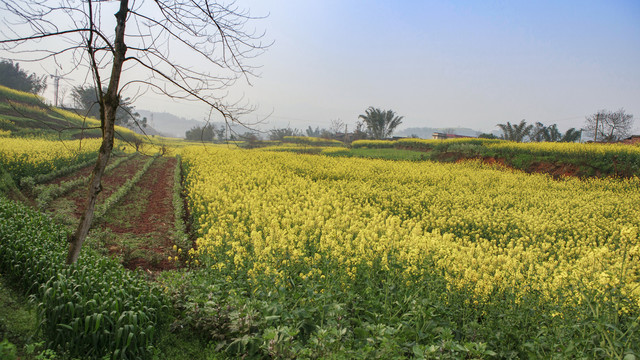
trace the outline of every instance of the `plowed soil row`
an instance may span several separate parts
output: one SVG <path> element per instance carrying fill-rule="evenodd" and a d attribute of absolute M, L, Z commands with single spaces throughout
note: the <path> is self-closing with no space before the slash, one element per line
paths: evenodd
<path fill-rule="evenodd" d="M 145 160 L 142 156 L 135 156 L 123 162 L 109 172 L 105 174 L 102 179 L 102 190 L 98 197 L 96 204 L 100 203 L 109 196 L 137 172 L 142 166 Z M 48 212 L 53 213 L 62 213 L 75 219 L 79 219 L 85 204 L 87 192 L 87 186 L 82 185 L 61 197 L 56 199 L 49 205 Z M 81 177 L 89 178 L 92 168 L 86 167 L 61 179 L 72 180 Z M 63 180 L 57 179 L 58 183 Z"/>
<path fill-rule="evenodd" d="M 97 199 L 96 204 L 100 204 L 111 195 L 128 180 L 134 176 L 143 166 L 147 158 L 142 156 L 136 156 L 119 165 L 111 172 L 103 176 L 102 181 L 102 190 L 99 194 Z M 86 202 L 86 187 L 79 187 L 63 198 L 71 200 L 75 205 L 75 209 L 74 216 L 79 219 Z"/>
<path fill-rule="evenodd" d="M 99 245 L 106 253 L 120 257 L 127 268 L 142 268 L 150 273 L 175 268 L 176 262 L 170 261 L 168 257 L 177 255 L 173 249 L 174 241 L 174 214 L 172 193 L 173 189 L 173 174 L 177 162 L 175 158 L 158 158 L 120 203 L 111 208 L 100 223 L 93 225 L 90 236 L 97 240 Z M 102 190 L 98 197 L 96 204 L 100 204 L 122 186 L 140 170 L 149 157 L 138 155 L 124 161 L 102 178 Z M 73 227 L 77 224 L 84 208 L 86 199 L 86 186 L 81 186 L 52 202 L 48 211 L 56 214 Z M 90 176 L 93 164 L 73 173 L 50 182 L 49 184 L 58 184 L 62 182 Z"/>
<path fill-rule="evenodd" d="M 122 202 L 109 211 L 104 222 L 101 226 L 103 230 L 108 229 L 114 236 L 109 237 L 106 244 L 110 252 L 122 256 L 124 265 L 129 269 L 140 268 L 145 269 L 149 272 L 160 271 L 175 268 L 175 262 L 168 260 L 169 256 L 176 255 L 173 249 L 174 212 L 172 200 L 173 180 L 173 173 L 177 162 L 175 158 L 158 158 Z"/>

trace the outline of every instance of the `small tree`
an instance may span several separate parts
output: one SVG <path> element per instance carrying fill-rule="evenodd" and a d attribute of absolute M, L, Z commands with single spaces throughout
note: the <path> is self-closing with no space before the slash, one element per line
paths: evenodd
<path fill-rule="evenodd" d="M 212 142 L 215 140 L 216 130 L 213 124 L 207 124 L 204 126 L 196 126 L 186 131 L 185 136 L 186 140 L 206 142 Z"/>
<path fill-rule="evenodd" d="M 543 124 L 540 122 L 536 122 L 535 126 L 532 129 L 529 136 L 531 142 L 540 142 L 545 141 L 545 132 L 547 131 L 547 127 Z"/>
<path fill-rule="evenodd" d="M 305 132 L 308 137 L 320 137 L 321 133 L 321 131 L 319 127 L 316 127 L 315 131 L 310 125 L 306 130 Z"/>
<path fill-rule="evenodd" d="M 332 120 L 331 119 L 329 130 L 333 138 L 337 137 L 339 133 L 345 133 L 346 131 L 345 132 L 346 123 L 341 120 L 341 119 L 337 118 Z"/>
<path fill-rule="evenodd" d="M 537 122 L 530 132 L 529 137 L 532 142 L 575 142 L 581 139 L 581 131 L 578 131 L 574 128 L 570 128 L 563 134 L 559 131 L 556 124 L 550 126 L 546 126 L 540 122 Z"/>
<path fill-rule="evenodd" d="M 478 135 L 478 138 L 491 139 L 497 139 L 499 138 L 495 135 L 491 133 L 480 133 L 482 134 Z"/>
<path fill-rule="evenodd" d="M 294 128 L 288 127 L 284 128 L 278 128 L 270 130 L 269 139 L 272 140 L 283 140 L 285 136 L 302 136 L 302 134 L 300 130 Z"/>
<path fill-rule="evenodd" d="M 35 94 L 41 94 L 46 88 L 46 75 L 39 77 L 34 73 L 28 74 L 19 67 L 19 63 L 14 63 L 10 60 L 2 60 L 0 63 L 0 85 L 21 91 L 28 92 Z"/>
<path fill-rule="evenodd" d="M 364 122 L 362 121 L 356 121 L 355 128 L 353 132 L 353 135 L 350 141 L 354 141 L 358 140 L 367 139 L 368 135 L 366 131 Z"/>
<path fill-rule="evenodd" d="M 252 110 L 236 102 L 225 100 L 226 92 L 219 92 L 234 84 L 237 79 L 249 79 L 253 70 L 244 61 L 253 58 L 266 48 L 260 41 L 262 34 L 245 28 L 246 23 L 255 18 L 232 3 L 226 5 L 207 0 L 179 1 L 156 0 L 152 2 L 136 2 L 128 0 L 108 1 L 89 0 L 77 2 L 34 0 L 19 1 L 0 2 L 0 9 L 11 17 L 12 26 L 2 31 L 0 42 L 2 49 L 22 55 L 29 53 L 35 58 L 55 58 L 57 64 L 70 62 L 73 67 L 89 74 L 97 95 L 102 134 L 102 142 L 87 190 L 87 196 L 80 221 L 70 241 L 67 263 L 75 263 L 92 223 L 96 199 L 102 188 L 101 181 L 114 145 L 114 127 L 123 92 L 127 87 L 139 85 L 170 97 L 194 100 L 206 105 L 226 122 L 239 122 L 238 116 Z M 105 18 L 114 12 L 115 23 Z M 63 41 L 45 41 L 56 37 Z M 215 74 L 210 73 L 209 69 L 215 69 Z M 123 72 L 131 75 L 123 78 Z"/>
<path fill-rule="evenodd" d="M 360 114 L 358 118 L 362 119 L 367 128 L 368 133 L 375 139 L 383 139 L 391 135 L 397 126 L 399 126 L 402 122 L 403 116 L 396 116 L 395 112 L 391 110 L 381 110 L 371 106 L 366 110 L 364 115 Z"/>
<path fill-rule="evenodd" d="M 633 114 L 626 114 L 624 108 L 614 112 L 604 109 L 603 109 L 585 118 L 585 130 L 589 136 L 593 137 L 595 141 L 613 142 L 618 141 L 630 135 L 633 123 Z"/>
<path fill-rule="evenodd" d="M 75 105 L 82 113 L 81 115 L 100 119 L 100 109 L 98 96 L 98 92 L 95 87 L 87 86 L 77 86 L 72 89 L 71 96 Z M 147 118 L 141 118 L 139 113 L 136 112 L 131 100 L 129 97 L 124 98 L 120 97 L 119 102 L 120 102 L 116 111 L 116 117 L 115 124 L 133 129 L 137 127 L 144 128 L 147 126 Z M 106 93 L 106 88 L 101 91 Z"/>
<path fill-rule="evenodd" d="M 569 128 L 565 133 L 559 141 L 562 142 L 576 142 L 580 140 L 582 136 L 582 130 L 577 130 L 574 128 Z"/>
<path fill-rule="evenodd" d="M 502 139 L 511 141 L 522 142 L 530 133 L 533 128 L 533 125 L 527 125 L 524 119 L 518 124 L 514 124 L 512 125 L 509 121 L 505 124 L 500 124 L 496 125 L 503 131 Z"/>

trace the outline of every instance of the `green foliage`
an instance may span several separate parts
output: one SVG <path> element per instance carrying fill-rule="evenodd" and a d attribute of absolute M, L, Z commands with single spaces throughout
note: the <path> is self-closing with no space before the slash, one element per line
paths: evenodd
<path fill-rule="evenodd" d="M 6 339 L 4 339 L 0 344 L 0 359 L 7 360 L 12 360 L 17 359 L 17 350 L 15 346 L 10 342 Z"/>
<path fill-rule="evenodd" d="M 381 110 L 372 106 L 366 110 L 364 114 L 359 115 L 359 119 L 362 119 L 367 128 L 367 131 L 372 138 L 380 140 L 388 137 L 392 134 L 396 127 L 402 123 L 403 116 L 396 116 L 395 112 L 391 110 Z"/>
<path fill-rule="evenodd" d="M 499 138 L 495 135 L 491 133 L 483 133 L 479 135 L 478 134 L 478 138 L 489 139 L 497 139 Z"/>
<path fill-rule="evenodd" d="M 562 142 L 575 142 L 579 141 L 582 137 L 582 130 L 577 130 L 574 128 L 569 128 L 565 133 L 559 141 Z"/>
<path fill-rule="evenodd" d="M 50 219 L 19 204 L 0 198 L 0 269 L 13 283 L 18 284 L 28 293 L 34 294 L 37 307 L 39 328 L 46 339 L 47 348 L 59 350 L 69 356 L 98 358 L 107 355 L 116 358 L 150 358 L 156 328 L 163 320 L 160 314 L 165 305 L 159 289 L 145 282 L 138 274 L 127 271 L 115 261 L 85 250 L 76 264 L 69 266 L 65 265 L 67 235 L 63 229 L 51 223 Z"/>
<path fill-rule="evenodd" d="M 502 159 L 508 165 L 521 170 L 528 170 L 531 165 L 537 162 L 547 162 L 553 164 L 570 164 L 580 167 L 579 175 L 614 175 L 631 176 L 640 174 L 640 154 L 637 147 L 632 145 L 619 146 L 611 145 L 568 144 L 526 143 L 508 142 L 500 139 L 468 138 L 444 140 L 430 140 L 406 138 L 394 141 L 386 140 L 358 140 L 353 142 L 351 151 L 327 152 L 322 153 L 333 156 L 357 156 L 370 157 L 371 152 L 353 150 L 360 149 L 400 149 L 418 151 L 422 152 L 421 158 L 448 161 L 464 158 L 495 158 Z M 393 152 L 389 152 L 389 156 L 381 156 L 390 159 L 394 158 Z M 580 132 L 573 132 L 570 136 L 580 136 Z M 406 156 L 399 156 L 395 159 L 405 160 Z M 566 133 L 561 140 L 565 138 Z"/>
<path fill-rule="evenodd" d="M 533 128 L 533 125 L 527 125 L 525 120 L 521 120 L 520 124 L 514 124 L 512 125 L 509 121 L 505 124 L 500 124 L 496 125 L 503 131 L 502 139 L 510 141 L 520 142 L 524 141 L 527 136 L 529 136 Z"/>
<path fill-rule="evenodd" d="M 224 136 L 224 128 L 222 134 L 217 130 L 213 124 L 207 124 L 204 126 L 196 126 L 191 129 L 186 131 L 185 136 L 186 140 L 196 141 L 203 142 L 213 142 L 218 134 L 219 140 Z"/>
<path fill-rule="evenodd" d="M 28 154 L 10 156 L 0 152 L 0 166 L 4 166 L 5 170 L 10 174 L 16 183 L 20 183 L 20 179 L 27 177 L 36 177 L 48 174 L 70 166 L 85 163 L 96 158 L 98 152 L 79 152 L 73 157 L 66 158 L 60 157 L 48 162 L 36 162 L 30 161 Z"/>
<path fill-rule="evenodd" d="M 0 162 L 0 196 L 6 196 L 11 198 L 15 198 L 15 199 L 23 197 L 20 191 L 15 184 L 10 174 L 6 172 L 2 164 Z"/>
<path fill-rule="evenodd" d="M 21 91 L 36 94 L 42 93 L 45 89 L 47 84 L 46 81 L 46 74 L 39 77 L 34 73 L 30 74 L 30 75 L 20 68 L 18 63 L 14 63 L 10 60 L 2 60 L 0 63 L 0 85 Z"/>
<path fill-rule="evenodd" d="M 376 159 L 396 160 L 415 161 L 425 160 L 430 158 L 428 154 L 409 150 L 388 148 L 353 148 L 351 149 L 346 149 L 343 151 L 338 152 L 334 151 L 330 152 L 325 152 L 324 154 L 330 156 L 356 157 L 360 157 Z"/>
<path fill-rule="evenodd" d="M 32 177 L 27 177 L 21 178 L 20 182 L 22 189 L 32 189 L 36 184 L 40 184 L 51 181 L 55 179 L 72 173 L 78 170 L 88 166 L 94 163 L 97 159 L 97 157 L 87 159 L 87 160 L 83 162 L 78 162 L 65 167 L 59 168 L 45 174 L 39 174 Z"/>
<path fill-rule="evenodd" d="M 317 126 L 315 130 L 310 126 L 305 130 L 306 135 L 309 137 L 313 137 L 317 138 L 321 137 L 322 132 L 327 130 L 322 130 L 318 127 Z"/>
<path fill-rule="evenodd" d="M 21 91 L 17 90 L 1 85 L 0 86 L 0 101 L 12 101 L 19 102 L 32 105 L 45 106 L 43 98 L 35 94 Z"/>
<path fill-rule="evenodd" d="M 530 132 L 529 137 L 530 141 L 535 142 L 575 142 L 580 140 L 582 135 L 582 130 L 576 130 L 575 128 L 571 128 L 566 131 L 564 135 L 558 131 L 556 123 L 550 126 L 546 126 L 540 122 L 537 122 Z"/>
<path fill-rule="evenodd" d="M 37 95 L 16 90 L 0 85 L 0 130 L 11 131 L 11 137 L 39 137 L 66 140 L 84 138 L 101 138 L 100 122 L 94 118 L 83 116 L 73 112 L 46 105 L 43 100 Z M 132 142 L 136 139 L 136 134 L 125 128 L 117 126 L 115 130 L 117 139 Z M 138 121 L 144 122 L 144 119 Z"/>
<path fill-rule="evenodd" d="M 180 155 L 176 155 L 176 165 L 174 171 L 172 197 L 172 201 L 174 212 L 174 228 L 176 241 L 176 245 L 181 248 L 189 248 L 191 245 L 188 238 L 186 224 L 185 226 L 186 216 L 185 205 L 182 194 L 183 190 L 182 185 L 182 159 Z"/>
<path fill-rule="evenodd" d="M 195 270 L 164 273 L 160 280 L 179 315 L 174 327 L 184 329 L 205 342 L 210 341 L 229 358 L 402 358 L 413 357 L 421 359 L 564 358 L 606 359 L 638 356 L 640 344 L 633 341 L 638 335 L 637 309 L 616 320 L 618 309 L 634 305 L 616 289 L 607 295 L 584 294 L 592 300 L 578 305 L 572 301 L 552 303 L 536 292 L 521 296 L 497 290 L 485 300 L 478 298 L 471 289 L 452 289 L 438 273 L 431 274 L 417 292 L 405 286 L 402 277 L 384 270 L 356 278 L 347 290 L 330 279 L 306 281 L 294 274 L 284 284 L 278 285 L 267 276 L 259 276 L 255 281 L 223 274 L 204 268 Z M 425 269 L 429 269 L 429 259 L 425 259 Z"/>

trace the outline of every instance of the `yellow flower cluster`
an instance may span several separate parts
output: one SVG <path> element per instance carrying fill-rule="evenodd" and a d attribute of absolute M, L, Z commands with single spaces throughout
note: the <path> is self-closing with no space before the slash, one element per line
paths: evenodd
<path fill-rule="evenodd" d="M 502 141 L 487 144 L 487 147 L 499 150 L 524 150 L 536 154 L 548 154 L 559 153 L 583 155 L 589 156 L 598 155 L 610 155 L 619 157 L 628 156 L 640 157 L 640 146 L 634 145 L 613 143 L 609 144 L 589 143 L 543 142 L 522 143 Z"/>
<path fill-rule="evenodd" d="M 496 290 L 511 288 L 517 292 L 538 291 L 552 301 L 569 288 L 604 290 L 608 286 L 620 287 L 640 305 L 640 179 L 566 179 L 558 182 L 545 175 L 533 175 L 497 169 L 475 162 L 452 164 L 337 158 L 276 152 L 187 147 L 182 152 L 187 169 L 186 180 L 190 208 L 198 230 L 197 249 L 190 252 L 204 263 L 216 269 L 247 275 L 251 279 L 265 275 L 280 281 L 293 277 L 304 280 L 333 281 L 346 287 L 357 278 L 382 271 L 397 274 L 407 286 L 418 286 L 423 275 L 435 269 L 454 287 L 469 287 L 482 297 Z"/>

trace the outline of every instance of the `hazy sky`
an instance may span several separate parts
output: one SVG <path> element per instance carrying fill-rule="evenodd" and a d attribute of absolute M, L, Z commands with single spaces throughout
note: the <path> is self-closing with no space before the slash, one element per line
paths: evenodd
<path fill-rule="evenodd" d="M 636 117 L 636 133 L 640 127 L 640 1 L 355 1 L 322 0 L 306 1 L 262 0 L 237 0 L 237 5 L 251 9 L 252 15 L 269 15 L 266 19 L 254 22 L 255 27 L 267 31 L 266 40 L 274 40 L 273 47 L 251 63 L 260 66 L 261 77 L 252 80 L 252 87 L 242 85 L 232 90 L 232 95 L 244 94 L 245 98 L 260 108 L 249 119 L 271 114 L 268 127 L 288 125 L 302 129 L 311 126 L 328 127 L 332 119 L 338 118 L 352 126 L 368 106 L 394 110 L 405 118 L 402 127 L 468 127 L 484 131 L 496 130 L 496 123 L 527 121 L 558 125 L 561 130 L 583 126 L 584 117 L 600 109 L 616 110 L 622 107 Z M 176 104 L 157 95 L 150 95 L 137 100 L 136 108 L 171 112 L 184 117 L 203 119 L 207 111 L 203 107 Z"/>

